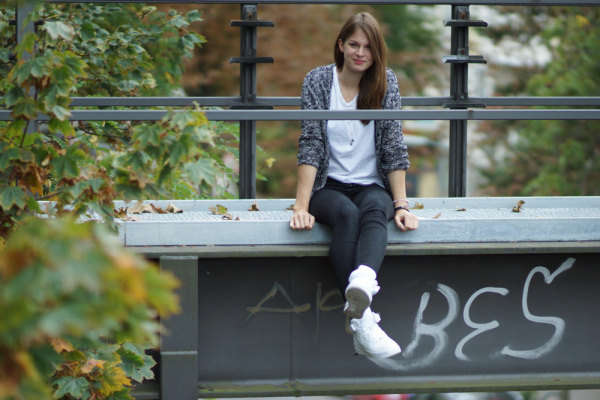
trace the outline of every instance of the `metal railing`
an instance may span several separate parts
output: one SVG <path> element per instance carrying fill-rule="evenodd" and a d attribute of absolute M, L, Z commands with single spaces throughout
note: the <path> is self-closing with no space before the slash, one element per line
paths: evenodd
<path fill-rule="evenodd" d="M 600 109 L 520 109 L 486 110 L 486 106 L 517 107 L 575 107 L 579 106 L 600 107 L 600 97 L 489 97 L 483 98 L 469 97 L 467 82 L 469 63 L 485 63 L 484 57 L 469 55 L 468 37 L 469 27 L 486 27 L 488 23 L 470 19 L 469 5 L 568 6 L 600 6 L 600 0 L 485 0 L 473 1 L 455 0 L 263 0 L 257 1 L 228 0 L 149 0 L 144 3 L 241 4 L 241 20 L 231 24 L 241 28 L 240 33 L 241 42 L 240 57 L 232 57 L 231 62 L 241 63 L 240 97 L 213 97 L 73 98 L 71 120 L 157 121 L 163 118 L 167 111 L 144 109 L 150 107 L 185 107 L 194 104 L 209 107 L 230 107 L 226 110 L 205 110 L 208 120 L 240 121 L 240 173 L 239 192 L 240 198 L 254 198 L 256 194 L 256 121 L 294 121 L 310 119 L 355 119 L 446 120 L 450 122 L 449 173 L 448 196 L 453 197 L 466 197 L 467 123 L 474 120 L 600 120 Z M 256 89 L 257 84 L 256 63 L 273 62 L 269 57 L 256 57 L 256 40 L 258 27 L 273 27 L 271 21 L 259 21 L 257 14 L 259 4 L 285 4 L 317 4 L 448 5 L 452 7 L 451 20 L 444 21 L 444 25 L 452 29 L 451 42 L 451 55 L 444 57 L 444 62 L 450 64 L 450 95 L 446 97 L 405 97 L 401 100 L 404 106 L 426 107 L 441 107 L 445 109 L 411 110 L 310 111 L 304 110 L 277 110 L 273 107 L 299 106 L 301 100 L 297 97 L 258 97 Z M 17 42 L 25 31 L 34 29 L 31 25 L 24 25 L 24 16 L 30 9 L 26 4 L 17 3 Z M 137 107 L 133 110 L 84 110 L 79 107 Z M 85 0 L 51 0 L 55 3 L 93 3 Z M 0 120 L 10 120 L 10 110 L 0 110 Z M 103 0 L 103 3 L 126 3 L 126 1 Z M 48 120 L 47 116 L 39 115 L 38 121 Z"/>

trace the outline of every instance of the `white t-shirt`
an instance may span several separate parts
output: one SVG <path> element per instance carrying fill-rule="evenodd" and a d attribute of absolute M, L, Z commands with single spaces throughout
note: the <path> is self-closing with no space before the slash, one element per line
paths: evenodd
<path fill-rule="evenodd" d="M 365 185 L 375 183 L 384 187 L 378 172 L 376 161 L 374 126 L 374 120 L 365 125 L 359 120 L 328 120 L 327 129 L 327 134 L 330 147 L 330 154 L 328 176 L 344 183 L 356 183 Z M 345 101 L 342 95 L 338 79 L 337 68 L 333 68 L 334 72 L 333 82 L 331 93 L 330 110 L 356 110 L 357 100 L 358 95 L 349 103 Z"/>

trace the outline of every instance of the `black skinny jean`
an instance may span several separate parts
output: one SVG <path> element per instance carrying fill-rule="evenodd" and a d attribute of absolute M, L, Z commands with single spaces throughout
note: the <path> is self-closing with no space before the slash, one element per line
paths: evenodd
<path fill-rule="evenodd" d="M 316 221 L 329 226 L 332 230 L 332 238 L 329 251 L 329 256 L 332 263 L 337 283 L 343 295 L 348 284 L 348 279 L 352 271 L 360 265 L 368 266 L 377 272 L 381 266 L 385 254 L 387 243 L 387 224 L 393 217 L 394 213 L 392 201 L 387 191 L 378 185 L 347 184 L 328 178 L 325 186 L 313 194 L 309 204 L 309 213 L 313 215 Z"/>

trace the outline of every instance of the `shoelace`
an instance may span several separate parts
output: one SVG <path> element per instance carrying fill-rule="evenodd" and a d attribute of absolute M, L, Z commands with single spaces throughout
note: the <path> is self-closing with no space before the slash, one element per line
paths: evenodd
<path fill-rule="evenodd" d="M 372 312 L 373 320 L 368 323 L 368 325 L 363 323 L 357 325 L 359 326 L 355 328 L 350 325 L 353 331 L 362 335 L 370 341 L 378 341 L 386 338 L 387 336 L 383 330 L 377 325 L 381 320 L 380 314 Z"/>

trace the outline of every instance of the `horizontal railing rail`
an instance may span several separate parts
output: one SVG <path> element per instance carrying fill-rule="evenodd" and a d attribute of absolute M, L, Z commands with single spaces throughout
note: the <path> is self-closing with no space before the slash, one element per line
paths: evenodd
<path fill-rule="evenodd" d="M 130 107 L 186 107 L 195 103 L 201 106 L 227 107 L 231 104 L 240 100 L 240 96 L 231 96 L 229 97 L 136 97 L 132 98 L 118 97 L 76 97 L 72 99 L 71 107 L 111 107 L 115 106 Z M 473 102 L 481 102 L 489 106 L 512 107 L 545 106 L 600 106 L 600 97 L 469 97 Z M 452 101 L 452 97 L 402 97 L 402 106 L 442 106 Z M 277 107 L 289 107 L 300 106 L 300 97 L 257 97 L 257 101 L 265 102 Z"/>
<path fill-rule="evenodd" d="M 372 110 L 346 111 L 302 110 L 210 110 L 203 111 L 207 118 L 214 121 L 286 121 L 309 120 L 388 120 L 392 119 L 405 120 L 447 120 L 451 121 L 462 120 L 600 120 L 600 110 L 577 110 L 569 109 L 547 110 L 522 110 L 517 109 L 505 110 L 491 110 L 467 109 L 463 110 Z M 161 110 L 73 110 L 69 119 L 73 121 L 159 121 L 166 116 L 169 111 Z M 0 121 L 11 120 L 10 111 L 0 111 Z M 49 117 L 41 114 L 36 119 L 41 122 L 48 121 Z"/>

